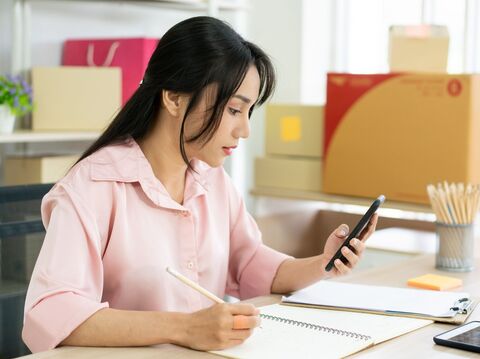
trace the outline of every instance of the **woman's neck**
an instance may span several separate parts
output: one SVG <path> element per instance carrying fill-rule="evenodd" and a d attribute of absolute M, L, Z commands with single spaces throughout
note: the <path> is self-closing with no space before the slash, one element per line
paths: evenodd
<path fill-rule="evenodd" d="M 182 205 L 183 200 L 187 167 L 180 153 L 179 148 L 178 137 L 175 133 L 175 129 L 167 128 L 168 121 L 163 121 L 158 119 L 154 128 L 144 139 L 140 140 L 139 145 L 150 164 L 154 174 L 157 178 L 164 186 L 172 198 Z"/>

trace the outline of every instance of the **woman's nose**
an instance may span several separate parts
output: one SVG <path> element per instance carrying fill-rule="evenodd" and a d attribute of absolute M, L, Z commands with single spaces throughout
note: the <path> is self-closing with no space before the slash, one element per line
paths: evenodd
<path fill-rule="evenodd" d="M 248 138 L 250 133 L 250 125 L 249 118 L 248 116 L 244 116 L 240 122 L 239 125 L 236 130 L 235 137 L 240 138 Z"/>

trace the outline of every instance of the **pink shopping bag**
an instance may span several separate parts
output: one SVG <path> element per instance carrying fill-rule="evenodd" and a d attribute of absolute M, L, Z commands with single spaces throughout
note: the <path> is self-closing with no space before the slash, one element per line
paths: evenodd
<path fill-rule="evenodd" d="M 120 38 L 118 39 L 93 39 L 67 40 L 64 45 L 62 64 L 68 66 L 97 66 L 120 67 L 122 71 L 122 102 L 124 105 L 137 88 L 143 77 L 150 58 L 156 47 L 159 39 L 147 38 Z"/>

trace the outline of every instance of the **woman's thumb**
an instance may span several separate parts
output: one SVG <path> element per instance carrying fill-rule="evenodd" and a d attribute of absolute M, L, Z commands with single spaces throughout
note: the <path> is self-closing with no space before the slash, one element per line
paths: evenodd
<path fill-rule="evenodd" d="M 342 238 L 348 235 L 349 229 L 348 225 L 344 224 L 343 224 L 339 226 L 335 232 L 335 235 L 338 237 Z"/>

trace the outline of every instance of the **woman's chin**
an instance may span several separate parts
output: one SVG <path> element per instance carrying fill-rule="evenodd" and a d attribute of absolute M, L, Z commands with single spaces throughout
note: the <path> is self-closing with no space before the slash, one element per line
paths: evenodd
<path fill-rule="evenodd" d="M 224 164 L 225 160 L 224 156 L 223 158 L 199 158 L 200 160 L 204 162 L 209 166 L 213 168 L 222 166 Z"/>

